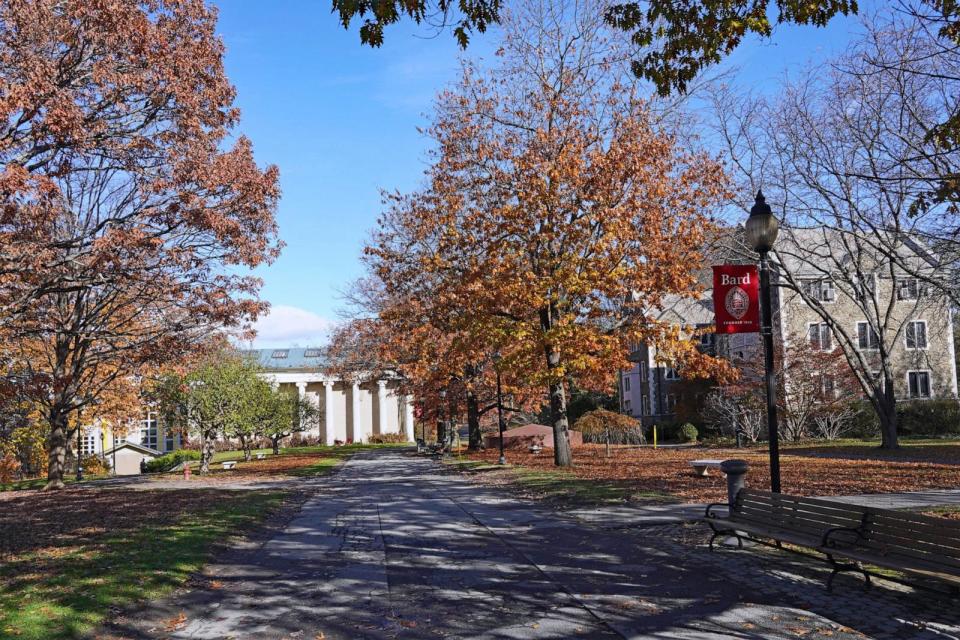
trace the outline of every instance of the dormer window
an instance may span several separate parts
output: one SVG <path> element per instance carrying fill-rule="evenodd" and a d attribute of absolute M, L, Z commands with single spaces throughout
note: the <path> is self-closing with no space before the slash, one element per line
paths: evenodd
<path fill-rule="evenodd" d="M 289 349 L 282 349 L 278 350 L 274 350 L 271 355 L 271 359 L 284 359 L 288 358 L 289 353 Z"/>
<path fill-rule="evenodd" d="M 318 349 L 306 349 L 304 353 L 304 358 L 318 358 L 322 356 L 322 350 Z"/>

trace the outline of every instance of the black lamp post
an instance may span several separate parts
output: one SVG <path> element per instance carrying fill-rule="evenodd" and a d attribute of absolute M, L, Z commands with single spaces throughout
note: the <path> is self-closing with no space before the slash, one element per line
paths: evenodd
<path fill-rule="evenodd" d="M 776 379 L 774 367 L 774 351 L 772 325 L 772 309 L 768 253 L 772 248 L 778 234 L 778 223 L 760 190 L 757 194 L 755 202 L 745 226 L 747 243 L 760 254 L 760 275 L 761 333 L 764 347 L 765 369 L 771 484 L 771 492 L 780 494 L 781 488 L 777 408 L 776 403 Z"/>
<path fill-rule="evenodd" d="M 495 352 L 492 357 L 494 363 L 496 375 L 497 408 L 498 412 L 499 446 L 500 454 L 498 464 L 505 465 L 506 461 L 504 449 L 504 435 L 505 427 L 502 404 L 502 398 L 501 379 L 499 367 L 501 356 L 499 352 Z"/>

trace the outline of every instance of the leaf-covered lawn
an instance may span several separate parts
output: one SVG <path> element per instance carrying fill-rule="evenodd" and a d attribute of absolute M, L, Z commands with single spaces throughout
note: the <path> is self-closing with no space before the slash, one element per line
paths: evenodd
<path fill-rule="evenodd" d="M 0 501 L 0 637 L 45 640 L 80 637 L 101 623 L 113 610 L 166 595 L 200 570 L 212 553 L 214 545 L 253 527 L 282 503 L 285 493 L 252 491 L 231 492 L 208 489 L 151 491 L 114 489 L 73 489 L 51 494 L 25 494 Z"/>
<path fill-rule="evenodd" d="M 916 446 L 893 452 L 881 452 L 867 447 L 815 450 L 808 448 L 781 451 L 781 469 L 783 492 L 797 495 L 818 496 L 937 489 L 960 488 L 960 444 L 940 444 L 921 447 Z M 606 457 L 603 446 L 585 445 L 574 449 L 574 467 L 570 472 L 572 478 L 614 484 L 623 490 L 624 499 L 643 498 L 652 495 L 669 495 L 685 501 L 703 502 L 724 500 L 727 493 L 723 473 L 714 470 L 707 478 L 694 476 L 688 461 L 701 458 L 717 459 L 738 458 L 747 460 L 751 467 L 747 477 L 748 485 L 760 488 L 769 488 L 768 452 L 764 449 L 714 449 L 698 447 L 677 449 L 627 448 L 613 447 L 610 459 Z M 529 470 L 554 471 L 552 450 L 545 450 L 540 454 L 531 454 L 522 449 L 507 452 L 508 461 Z M 498 451 L 488 450 L 469 457 L 492 464 L 497 461 Z M 506 473 L 477 474 L 495 482 Z M 514 473 L 513 483 L 524 489 L 525 481 Z"/>

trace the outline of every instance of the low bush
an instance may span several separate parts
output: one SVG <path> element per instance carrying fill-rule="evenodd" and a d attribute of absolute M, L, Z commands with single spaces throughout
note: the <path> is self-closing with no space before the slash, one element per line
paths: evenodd
<path fill-rule="evenodd" d="M 200 460 L 201 456 L 200 452 L 192 449 L 179 449 L 156 458 L 147 462 L 146 469 L 149 472 L 161 472 L 168 471 L 183 462 L 188 461 Z"/>
<path fill-rule="evenodd" d="M 901 435 L 938 436 L 960 435 L 960 404 L 955 400 L 921 400 L 899 403 L 897 408 L 898 420 L 898 431 Z"/>
<path fill-rule="evenodd" d="M 368 444 L 389 444 L 404 443 L 408 442 L 406 435 L 402 433 L 384 433 L 382 434 L 373 434 L 368 439 Z"/>
<path fill-rule="evenodd" d="M 608 437 L 611 444 L 642 444 L 644 440 L 643 432 L 639 421 L 632 417 L 604 409 L 595 409 L 584 414 L 573 424 L 573 429 L 582 433 L 584 442 L 605 443 Z"/>
<path fill-rule="evenodd" d="M 108 473 L 109 468 L 105 462 L 97 455 L 89 455 L 81 459 L 81 465 L 85 474 L 96 475 L 104 475 Z"/>
<path fill-rule="evenodd" d="M 658 441 L 665 442 L 687 443 L 696 441 L 699 436 L 699 431 L 696 426 L 688 422 L 683 423 L 668 423 L 657 426 L 658 437 Z M 652 427 L 649 434 L 652 440 Z"/>

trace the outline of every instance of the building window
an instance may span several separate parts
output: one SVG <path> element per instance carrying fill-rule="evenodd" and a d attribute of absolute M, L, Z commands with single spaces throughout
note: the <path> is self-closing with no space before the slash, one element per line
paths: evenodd
<path fill-rule="evenodd" d="M 80 453 L 81 456 L 88 456 L 96 454 L 96 443 L 97 435 L 94 433 L 87 433 L 81 438 Z"/>
<path fill-rule="evenodd" d="M 836 385 L 834 376 L 827 374 L 821 376 L 820 381 L 821 393 L 824 398 L 836 398 Z"/>
<path fill-rule="evenodd" d="M 854 285 L 855 295 L 858 300 L 863 301 L 874 298 L 876 289 L 876 280 L 874 274 L 868 274 L 859 279 L 859 281 Z"/>
<path fill-rule="evenodd" d="M 322 350 L 318 349 L 306 349 L 304 353 L 304 358 L 318 358 L 322 356 Z"/>
<path fill-rule="evenodd" d="M 906 338 L 906 349 L 919 350 L 927 349 L 927 338 L 926 325 L 925 321 L 912 321 L 907 323 L 905 336 Z"/>
<path fill-rule="evenodd" d="M 926 288 L 921 286 L 917 278 L 902 278 L 897 284 L 897 299 L 901 301 L 917 301 L 921 296 L 926 294 Z"/>
<path fill-rule="evenodd" d="M 286 349 L 281 349 L 279 350 L 274 350 L 271 355 L 271 359 L 286 359 L 290 351 Z"/>
<path fill-rule="evenodd" d="M 808 325 L 809 341 L 811 348 L 816 351 L 828 351 L 832 349 L 832 335 L 829 327 L 827 323 L 812 323 Z"/>
<path fill-rule="evenodd" d="M 639 362 L 639 369 L 640 379 L 643 381 L 647 381 L 648 377 L 648 366 L 646 362 Z"/>
<path fill-rule="evenodd" d="M 859 350 L 875 350 L 879 349 L 879 335 L 868 322 L 857 322 L 858 344 Z"/>
<path fill-rule="evenodd" d="M 699 343 L 702 348 L 707 349 L 713 349 L 715 342 L 715 334 L 711 332 L 712 333 L 704 333 L 699 336 Z"/>
<path fill-rule="evenodd" d="M 678 400 L 678 396 L 675 394 L 666 394 L 666 413 L 674 413 Z"/>
<path fill-rule="evenodd" d="M 680 380 L 680 376 L 678 372 L 675 368 L 671 367 L 666 367 L 664 370 L 664 380 L 670 380 L 674 381 L 676 380 Z"/>
<path fill-rule="evenodd" d="M 631 390 L 631 381 L 629 376 L 624 374 L 623 379 L 623 389 L 625 393 L 629 393 Z"/>
<path fill-rule="evenodd" d="M 172 431 L 168 431 L 165 433 L 164 446 L 164 451 L 168 452 L 174 450 L 176 442 L 175 439 L 175 435 Z"/>
<path fill-rule="evenodd" d="M 876 384 L 881 391 L 885 390 L 885 379 L 883 375 L 882 371 L 871 371 L 872 381 Z"/>
<path fill-rule="evenodd" d="M 624 410 L 626 414 L 630 415 L 632 414 L 631 401 L 627 398 L 624 402 Z"/>
<path fill-rule="evenodd" d="M 835 291 L 833 281 L 829 279 L 809 279 L 801 281 L 801 284 L 804 294 L 814 300 L 821 302 L 833 302 L 835 299 Z"/>
<path fill-rule="evenodd" d="M 158 428 L 157 413 L 148 411 L 145 419 L 141 421 L 141 433 L 140 444 L 153 449 L 157 449 L 158 443 Z"/>
<path fill-rule="evenodd" d="M 641 416 L 650 416 L 649 403 L 649 398 L 644 394 L 641 398 Z"/>
<path fill-rule="evenodd" d="M 909 394 L 910 398 L 931 398 L 930 373 L 926 371 L 908 371 L 908 380 Z"/>

